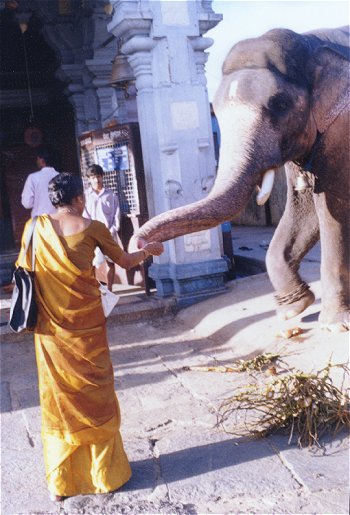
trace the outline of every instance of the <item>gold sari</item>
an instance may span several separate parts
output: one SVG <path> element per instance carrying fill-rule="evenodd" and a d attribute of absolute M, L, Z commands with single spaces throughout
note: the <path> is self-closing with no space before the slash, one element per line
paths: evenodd
<path fill-rule="evenodd" d="M 120 414 L 118 402 L 114 389 L 114 377 L 106 333 L 106 322 L 103 312 L 99 289 L 92 268 L 82 271 L 68 258 L 66 248 L 55 231 L 48 215 L 38 217 L 36 225 L 36 244 L 35 287 L 39 313 L 34 335 L 39 382 L 40 401 L 42 412 L 42 436 L 46 473 L 49 489 L 54 495 L 69 496 L 80 494 L 108 492 L 117 489 L 131 477 L 131 470 L 123 446 L 119 431 L 120 423 Z M 17 264 L 26 268 L 30 266 L 30 249 L 25 259 L 21 251 Z M 22 247 L 28 227 L 27 223 L 23 236 Z M 90 243 L 95 237 L 90 229 Z M 78 235 L 84 244 L 83 232 Z M 95 249 L 89 248 L 92 256 Z"/>

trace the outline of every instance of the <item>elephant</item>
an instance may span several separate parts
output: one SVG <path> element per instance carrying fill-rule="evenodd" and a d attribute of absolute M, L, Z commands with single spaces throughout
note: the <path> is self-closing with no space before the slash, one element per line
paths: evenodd
<path fill-rule="evenodd" d="M 259 37 L 240 41 L 231 48 L 222 66 L 222 78 L 214 99 L 214 108 L 221 132 L 221 145 L 216 181 L 207 197 L 191 204 L 173 209 L 156 216 L 140 227 L 133 237 L 139 248 L 146 241 L 165 241 L 185 234 L 208 229 L 230 220 L 244 208 L 256 187 L 261 188 L 256 201 L 263 205 L 271 191 L 274 174 L 284 167 L 287 179 L 287 199 L 284 213 L 276 229 L 266 257 L 266 266 L 275 294 L 277 314 L 284 321 L 300 314 L 315 301 L 315 296 L 299 274 L 300 263 L 308 251 L 320 240 L 322 304 L 319 319 L 322 328 L 332 331 L 345 331 L 349 330 L 349 118 L 349 26 L 335 29 L 322 29 L 302 34 L 286 29 L 273 29 Z"/>

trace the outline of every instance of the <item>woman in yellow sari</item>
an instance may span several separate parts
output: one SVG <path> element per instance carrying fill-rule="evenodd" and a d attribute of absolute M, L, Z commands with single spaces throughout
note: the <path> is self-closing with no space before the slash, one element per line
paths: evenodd
<path fill-rule="evenodd" d="M 81 494 L 110 492 L 122 486 L 132 476 L 119 431 L 120 423 L 120 414 L 118 402 L 114 389 L 114 375 L 107 341 L 106 322 L 101 302 L 101 296 L 92 265 L 95 248 L 99 247 L 103 253 L 124 268 L 134 267 L 150 255 L 160 255 L 163 251 L 162 243 L 148 242 L 141 250 L 128 254 L 115 243 L 106 227 L 100 222 L 88 220 L 82 217 L 85 203 L 82 180 L 79 176 L 63 173 L 54 178 L 49 185 L 50 200 L 57 209 L 55 214 L 38 216 L 35 228 L 35 287 L 38 306 L 38 319 L 34 334 L 39 383 L 40 402 L 42 411 L 42 437 L 47 481 L 52 500 L 61 501 L 63 497 Z M 17 265 L 30 268 L 30 249 L 25 257 L 20 253 Z M 25 227 L 22 242 L 22 250 L 29 224 L 30 220 Z"/>

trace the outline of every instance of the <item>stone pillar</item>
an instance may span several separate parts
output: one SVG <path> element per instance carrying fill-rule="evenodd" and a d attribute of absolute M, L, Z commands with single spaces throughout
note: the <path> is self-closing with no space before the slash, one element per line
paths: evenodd
<path fill-rule="evenodd" d="M 126 55 L 136 78 L 138 112 L 144 162 L 149 213 L 151 217 L 161 212 L 199 200 L 207 195 L 214 181 L 215 171 L 215 162 L 209 103 L 206 87 L 205 64 L 207 57 L 205 50 L 214 42 L 210 39 L 202 37 L 203 33 L 216 25 L 221 19 L 221 15 L 217 15 L 211 10 L 211 1 L 144 1 L 112 0 L 114 15 L 108 29 L 117 37 L 122 39 L 121 52 Z M 216 228 L 174 239 L 168 243 L 166 252 L 159 258 L 155 258 L 149 272 L 156 283 L 159 297 L 175 293 L 182 306 L 199 299 L 224 290 L 224 275 L 227 270 L 227 263 L 222 257 L 221 232 Z"/>
<path fill-rule="evenodd" d="M 93 26 L 90 28 L 93 32 L 93 40 L 92 44 L 93 54 L 93 58 L 85 60 L 86 65 L 93 75 L 92 85 L 95 89 L 99 106 L 100 128 L 112 123 L 116 120 L 120 121 L 120 110 L 116 92 L 111 83 L 111 73 L 113 60 L 117 49 L 117 41 L 108 32 L 106 27 L 111 18 L 109 11 L 102 2 L 96 2 L 91 18 Z"/>
<path fill-rule="evenodd" d="M 76 134 L 78 136 L 87 131 L 98 129 L 118 118 L 118 104 L 116 91 L 111 84 L 111 76 L 112 62 L 116 52 L 117 42 L 114 37 L 109 34 L 106 27 L 111 18 L 109 13 L 107 1 L 102 0 L 79 2 L 67 2 L 61 5 L 56 2 L 45 2 L 41 0 L 32 0 L 37 14 L 43 22 L 43 33 L 51 47 L 55 49 L 59 56 L 60 66 L 57 72 L 57 78 L 67 83 L 66 94 L 73 107 L 75 116 Z"/>
<path fill-rule="evenodd" d="M 56 75 L 62 80 L 69 82 L 66 91 L 67 97 L 73 106 L 75 114 L 76 135 L 78 136 L 87 131 L 94 130 L 100 128 L 100 118 L 99 107 L 95 88 L 92 83 L 92 75 L 87 68 L 85 64 L 79 63 L 75 64 L 62 64 Z"/>

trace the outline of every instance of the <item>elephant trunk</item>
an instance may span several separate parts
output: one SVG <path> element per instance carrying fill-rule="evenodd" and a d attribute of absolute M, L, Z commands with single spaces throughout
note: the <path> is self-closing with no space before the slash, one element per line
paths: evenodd
<path fill-rule="evenodd" d="M 223 130 L 222 134 L 219 167 L 216 180 L 212 190 L 206 198 L 197 202 L 174 209 L 156 216 L 150 220 L 139 229 L 135 235 L 135 240 L 160 241 L 166 241 L 186 234 L 209 229 L 230 220 L 240 212 L 247 204 L 261 173 L 269 168 L 270 163 L 264 162 L 262 153 L 258 164 L 255 159 L 257 143 L 253 137 L 259 122 L 259 115 L 249 106 L 238 106 L 235 110 L 235 117 L 224 109 L 220 111 L 219 123 Z M 262 201 L 269 196 L 265 186 L 261 193 Z M 239 131 L 236 126 L 236 119 L 240 119 Z"/>
<path fill-rule="evenodd" d="M 212 228 L 224 222 L 230 220 L 244 208 L 248 201 L 255 185 L 255 180 L 251 179 L 250 183 L 245 179 L 243 185 L 243 177 L 235 182 L 231 175 L 230 182 L 230 187 L 221 180 L 219 187 L 217 181 L 209 195 L 204 199 L 188 205 L 182 206 L 160 214 L 156 216 L 147 222 L 135 233 L 134 238 L 139 239 L 163 242 L 183 235 Z"/>

